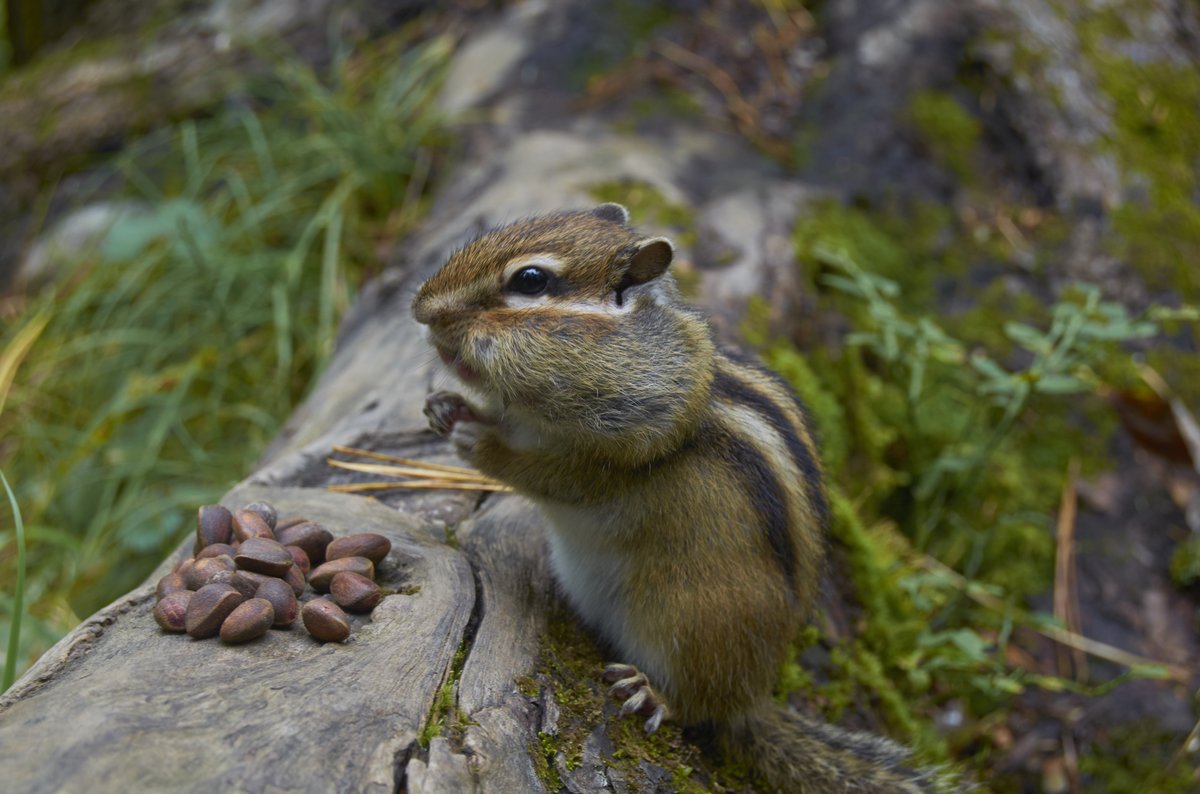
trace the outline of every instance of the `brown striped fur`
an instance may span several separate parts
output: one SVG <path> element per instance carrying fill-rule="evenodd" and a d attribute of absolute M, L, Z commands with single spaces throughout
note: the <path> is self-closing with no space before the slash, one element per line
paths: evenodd
<path fill-rule="evenodd" d="M 811 725 L 768 702 L 790 642 L 812 609 L 823 562 L 827 508 L 815 439 L 803 407 L 780 380 L 751 362 L 716 349 L 706 322 L 683 305 L 666 266 L 670 248 L 630 228 L 624 208 L 604 204 L 595 210 L 538 217 L 491 232 L 457 252 L 417 293 L 413 314 L 430 328 L 433 343 L 476 394 L 470 402 L 456 395 L 431 396 L 430 414 L 470 463 L 538 502 L 549 519 L 551 563 L 574 608 L 625 658 L 647 675 L 678 722 L 722 724 L 735 752 L 747 752 L 769 784 L 783 791 L 924 791 L 921 774 L 902 770 L 906 751 L 884 740 Z M 556 273 L 542 296 L 514 295 L 505 278 L 525 257 L 542 257 Z"/>

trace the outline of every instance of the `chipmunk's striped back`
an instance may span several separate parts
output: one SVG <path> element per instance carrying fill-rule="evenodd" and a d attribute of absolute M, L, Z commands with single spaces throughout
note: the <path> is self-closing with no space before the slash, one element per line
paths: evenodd
<path fill-rule="evenodd" d="M 816 584 L 823 555 L 823 540 L 828 522 L 828 506 L 817 449 L 807 412 L 785 382 L 739 353 L 723 349 L 714 358 L 714 374 L 711 390 L 711 403 L 716 428 L 727 437 L 726 444 L 762 522 L 762 528 L 784 576 L 803 604 L 808 605 Z"/>

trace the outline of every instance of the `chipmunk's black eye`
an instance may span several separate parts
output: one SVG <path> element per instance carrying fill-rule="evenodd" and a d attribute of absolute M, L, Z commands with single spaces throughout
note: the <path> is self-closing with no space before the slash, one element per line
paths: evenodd
<path fill-rule="evenodd" d="M 543 269 L 530 266 L 517 271 L 511 278 L 507 286 L 507 290 L 525 295 L 538 295 L 545 291 L 549 283 L 550 275 Z"/>

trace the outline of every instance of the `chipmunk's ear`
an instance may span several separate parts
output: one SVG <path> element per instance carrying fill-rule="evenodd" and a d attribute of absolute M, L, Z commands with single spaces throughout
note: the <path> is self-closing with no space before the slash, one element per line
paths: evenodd
<path fill-rule="evenodd" d="M 628 224 L 630 216 L 628 210 L 623 206 L 617 203 L 608 202 L 600 205 L 591 210 L 591 214 L 603 220 L 623 225 Z"/>
<path fill-rule="evenodd" d="M 673 259 L 674 249 L 673 244 L 666 238 L 660 237 L 646 239 L 639 242 L 636 252 L 632 256 L 623 280 L 624 286 L 631 286 L 648 282 L 662 275 L 667 269 Z"/>

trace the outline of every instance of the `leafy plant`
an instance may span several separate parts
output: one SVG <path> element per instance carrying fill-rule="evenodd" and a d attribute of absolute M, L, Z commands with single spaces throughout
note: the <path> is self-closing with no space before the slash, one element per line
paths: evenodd
<path fill-rule="evenodd" d="M 917 505 L 916 546 L 925 550 L 931 535 L 945 519 L 947 501 L 953 492 L 966 499 L 976 491 L 991 459 L 1007 439 L 1035 395 L 1061 396 L 1093 391 L 1101 382 L 1091 367 L 1111 353 L 1114 345 L 1150 338 L 1160 333 L 1156 322 L 1131 317 L 1122 304 L 1102 300 L 1098 288 L 1082 284 L 1052 309 L 1050 326 L 1045 332 L 1021 322 L 1006 322 L 1003 332 L 1023 354 L 1024 365 L 1010 371 L 979 348 L 967 355 L 965 345 L 949 336 L 930 318 L 906 319 L 896 302 L 899 290 L 895 282 L 864 271 L 843 252 L 817 245 L 813 253 L 818 262 L 833 270 L 821 280 L 826 286 L 864 302 L 861 317 L 845 343 L 869 351 L 888 371 L 887 380 L 904 386 L 905 435 L 912 439 L 912 448 L 926 452 L 915 460 L 913 494 Z M 941 368 L 934 376 L 943 387 L 949 385 L 974 408 L 973 415 L 951 438 L 929 432 L 928 422 L 944 423 L 940 404 L 934 413 L 923 408 L 941 401 L 927 389 L 931 367 Z"/>
<path fill-rule="evenodd" d="M 785 670 L 785 679 L 827 704 L 832 715 L 866 693 L 897 730 L 933 759 L 946 760 L 946 739 L 919 715 L 950 697 L 975 714 L 992 713 L 1028 687 L 1096 693 L 1121 682 L 1122 676 L 1096 688 L 1013 666 L 1005 651 L 1017 627 L 1052 632 L 1053 621 L 1026 608 L 1024 599 L 1049 587 L 1054 548 L 1051 518 L 1074 446 L 1048 437 L 1066 432 L 1064 397 L 1097 391 L 1108 364 L 1127 355 L 1121 347 L 1159 334 L 1159 321 L 1188 321 L 1191 311 L 1153 309 L 1136 318 L 1088 285 L 1072 288 L 1049 312 L 1046 327 L 1009 321 L 1003 329 L 1010 346 L 1001 359 L 950 334 L 931 316 L 910 316 L 897 283 L 862 268 L 848 249 L 810 230 L 803 252 L 820 271 L 819 283 L 850 321 L 844 350 L 811 352 L 807 364 L 788 343 L 758 337 L 768 363 L 791 381 L 811 408 L 824 442 L 831 483 L 833 527 L 864 609 L 854 637 L 830 640 L 828 684 L 815 685 L 812 676 Z M 1124 675 L 1161 675 L 1164 671 L 1137 666 Z"/>

